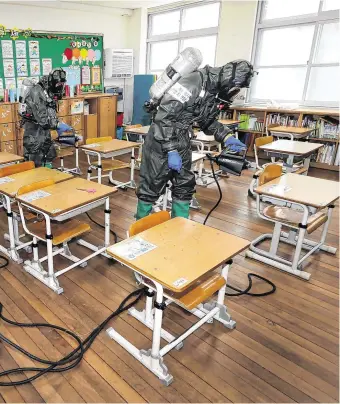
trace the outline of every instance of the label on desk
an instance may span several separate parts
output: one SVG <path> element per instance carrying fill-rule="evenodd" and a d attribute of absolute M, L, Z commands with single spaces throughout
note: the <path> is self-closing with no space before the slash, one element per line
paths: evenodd
<path fill-rule="evenodd" d="M 142 255 L 143 255 L 158 247 L 151 243 L 146 241 L 139 237 L 135 237 L 137 238 L 130 239 L 124 242 L 125 243 L 120 243 L 110 248 L 110 249 L 114 254 L 127 260 L 131 261 Z"/>
<path fill-rule="evenodd" d="M 280 184 L 272 184 L 274 185 L 270 185 L 264 188 L 265 191 L 268 192 L 273 193 L 278 195 L 282 195 L 287 192 L 291 190 L 292 189 L 291 187 Z"/>
<path fill-rule="evenodd" d="M 86 147 L 98 147 L 102 144 L 98 143 L 95 143 L 91 144 L 87 144 Z"/>
<path fill-rule="evenodd" d="M 47 192 L 42 190 L 38 190 L 22 196 L 21 199 L 27 202 L 32 202 L 39 199 L 50 196 L 51 194 Z"/>
<path fill-rule="evenodd" d="M 15 180 L 9 177 L 3 177 L 1 178 L 0 179 L 0 184 L 5 184 L 11 182 L 12 182 Z"/>

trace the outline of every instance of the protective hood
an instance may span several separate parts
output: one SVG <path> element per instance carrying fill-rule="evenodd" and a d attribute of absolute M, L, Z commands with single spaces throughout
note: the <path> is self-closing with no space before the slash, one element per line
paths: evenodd
<path fill-rule="evenodd" d="M 241 88 L 249 87 L 253 74 L 253 67 L 247 60 L 236 60 L 218 68 L 213 68 L 207 65 L 204 69 L 208 77 L 206 89 L 212 94 L 218 94 L 219 98 L 228 101 L 238 93 Z"/>
<path fill-rule="evenodd" d="M 64 87 L 66 83 L 66 72 L 61 68 L 57 68 L 59 69 L 54 69 L 48 76 L 48 91 L 52 93 L 57 99 L 61 99 L 63 95 L 64 89 Z"/>

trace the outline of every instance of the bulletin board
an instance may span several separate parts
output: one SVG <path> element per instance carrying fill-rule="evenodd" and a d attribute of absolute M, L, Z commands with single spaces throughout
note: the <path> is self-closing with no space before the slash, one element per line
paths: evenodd
<path fill-rule="evenodd" d="M 22 85 L 22 81 L 26 78 L 33 78 L 37 83 L 42 75 L 47 75 L 54 68 L 62 67 L 67 72 L 67 84 L 71 86 L 80 85 L 82 93 L 103 92 L 103 34 L 89 34 L 45 32 L 36 32 L 29 30 L 20 30 L 16 29 L 6 30 L 4 26 L 0 26 L 0 96 L 4 89 L 19 89 Z"/>

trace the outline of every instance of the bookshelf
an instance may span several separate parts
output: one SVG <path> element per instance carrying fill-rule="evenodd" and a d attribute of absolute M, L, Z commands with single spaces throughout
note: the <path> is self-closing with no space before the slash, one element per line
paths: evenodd
<path fill-rule="evenodd" d="M 309 166 L 334 171 L 339 171 L 339 156 L 340 152 L 339 139 L 340 128 L 339 123 L 339 111 L 336 109 L 309 109 L 305 108 L 295 109 L 282 109 L 254 106 L 235 106 L 230 109 L 229 113 L 230 119 L 238 119 L 243 121 L 239 126 L 240 139 L 243 139 L 249 147 L 247 155 L 253 157 L 253 146 L 255 138 L 266 134 L 267 125 L 275 125 L 302 127 L 314 128 L 315 130 L 309 138 L 303 140 L 315 142 L 320 142 L 325 145 L 315 157 L 315 161 L 312 160 Z M 268 158 L 265 154 L 259 158 Z"/>

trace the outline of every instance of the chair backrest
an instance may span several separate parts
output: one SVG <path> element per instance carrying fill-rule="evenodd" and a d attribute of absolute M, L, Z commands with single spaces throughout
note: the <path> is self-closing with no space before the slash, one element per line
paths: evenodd
<path fill-rule="evenodd" d="M 35 165 L 33 161 L 28 161 L 26 162 L 20 163 L 7 166 L 0 168 L 0 178 L 11 175 L 26 171 L 31 170 L 35 168 Z"/>
<path fill-rule="evenodd" d="M 273 142 L 273 136 L 264 136 L 262 137 L 256 138 L 254 143 L 255 143 L 256 148 L 260 148 L 259 147 Z"/>
<path fill-rule="evenodd" d="M 278 164 L 271 164 L 267 166 L 266 166 L 262 172 L 259 176 L 258 186 L 259 185 L 260 186 L 272 180 L 281 176 L 282 174 L 282 165 Z"/>
<path fill-rule="evenodd" d="M 123 128 L 126 129 L 131 129 L 138 128 L 142 127 L 142 124 L 136 124 L 132 125 L 127 125 Z"/>
<path fill-rule="evenodd" d="M 169 212 L 165 211 L 162 211 L 155 213 L 145 217 L 137 221 L 131 225 L 128 232 L 128 236 L 131 237 L 136 235 L 155 226 L 170 220 L 170 216 Z"/>
<path fill-rule="evenodd" d="M 107 142 L 112 140 L 112 137 L 108 136 L 109 137 L 104 137 L 90 138 L 86 139 L 86 145 L 92 144 L 94 143 L 98 143 Z"/>
<path fill-rule="evenodd" d="M 17 194 L 17 196 L 21 195 L 41 189 L 52 185 L 56 183 L 55 182 L 53 179 L 48 179 L 44 180 L 25 185 L 18 189 Z"/>

